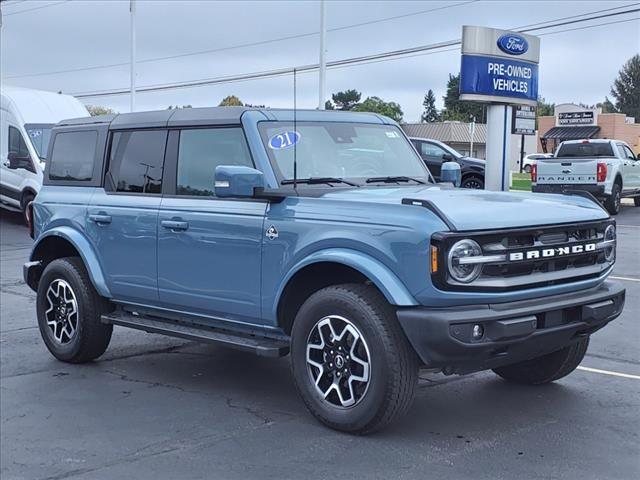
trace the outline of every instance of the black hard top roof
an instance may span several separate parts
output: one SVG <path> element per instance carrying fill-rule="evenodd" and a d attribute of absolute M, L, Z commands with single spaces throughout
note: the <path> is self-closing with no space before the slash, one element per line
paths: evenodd
<path fill-rule="evenodd" d="M 219 125 L 240 124 L 240 118 L 244 111 L 257 109 L 246 107 L 209 107 L 205 108 L 188 108 L 116 114 L 77 118 L 60 121 L 57 126 L 77 126 L 97 124 L 108 124 L 111 129 L 119 129 L 142 128 L 192 125 Z"/>

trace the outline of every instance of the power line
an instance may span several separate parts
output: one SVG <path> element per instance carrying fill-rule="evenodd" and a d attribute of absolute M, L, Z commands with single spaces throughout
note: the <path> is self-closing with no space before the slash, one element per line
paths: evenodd
<path fill-rule="evenodd" d="M 155 91 L 167 90 L 237 82 L 265 78 L 273 78 L 291 74 L 294 68 L 288 67 L 286 68 L 220 77 L 193 80 L 182 82 L 149 85 L 138 88 L 136 91 L 141 93 Z M 462 41 L 458 39 L 433 44 L 385 52 L 377 54 L 349 58 L 335 61 L 327 62 L 328 69 L 357 64 L 365 64 L 388 60 L 397 57 L 405 58 L 414 54 L 422 54 L 431 51 L 459 45 Z M 640 11 L 639 7 L 638 9 L 574 20 L 570 22 L 563 22 L 537 27 L 523 29 L 513 29 L 517 31 L 531 31 L 584 22 L 609 17 L 616 15 L 634 13 Z M 79 98 L 122 95 L 130 93 L 129 89 L 118 89 L 89 92 L 79 92 L 73 95 Z M 317 70 L 318 64 L 311 64 L 295 67 L 298 73 L 305 73 Z M 614 22 L 584 26 L 580 29 L 597 27 L 613 23 Z M 559 31 L 540 34 L 540 36 L 564 32 Z M 634 19 L 626 19 L 630 21 Z M 568 29 L 572 31 L 576 29 Z"/>
<path fill-rule="evenodd" d="M 3 15 L 6 17 L 19 14 L 28 12 L 38 10 L 45 8 L 51 7 L 70 2 L 72 0 L 65 0 L 54 3 L 52 3 L 48 4 L 17 11 L 14 11 Z M 14 4 L 11 5 L 15 5 L 15 2 Z"/>
<path fill-rule="evenodd" d="M 265 45 L 285 41 L 311 37 L 319 34 L 319 32 L 306 32 L 308 33 L 297 34 L 265 40 L 240 44 L 229 46 L 171 55 L 155 57 L 137 61 L 138 64 L 154 62 L 207 54 Z M 406 14 L 399 15 L 353 24 L 328 29 L 329 32 L 341 31 L 399 19 L 412 16 L 425 14 L 478 2 L 479 0 L 471 0 L 429 9 L 417 11 Z M 47 76 L 52 75 L 118 67 L 125 66 L 129 66 L 129 62 L 115 63 L 45 72 L 10 76 L 4 77 L 8 79 Z"/>

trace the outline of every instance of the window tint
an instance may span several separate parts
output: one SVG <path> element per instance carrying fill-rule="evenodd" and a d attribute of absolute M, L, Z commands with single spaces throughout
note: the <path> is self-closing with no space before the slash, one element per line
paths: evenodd
<path fill-rule="evenodd" d="M 9 145 L 8 152 L 17 154 L 20 157 L 24 157 L 29 158 L 29 154 L 27 146 L 19 130 L 15 127 L 9 126 Z"/>
<path fill-rule="evenodd" d="M 601 142 L 582 142 L 580 143 L 562 143 L 558 151 L 556 157 L 603 157 L 614 156 L 613 150 L 611 145 L 609 142 L 605 143 Z"/>
<path fill-rule="evenodd" d="M 55 137 L 49 169 L 49 179 L 54 180 L 83 181 L 91 181 L 93 173 L 97 140 L 97 132 L 93 131 L 83 131 L 79 132 L 58 133 Z"/>
<path fill-rule="evenodd" d="M 635 155 L 631 149 L 628 146 L 624 145 L 623 146 L 623 156 L 629 159 L 635 160 L 636 159 Z"/>
<path fill-rule="evenodd" d="M 165 147 L 167 134 L 166 130 L 142 130 L 136 131 L 117 132 L 113 134 L 110 154 L 109 173 L 117 192 L 149 193 L 160 194 L 161 190 Z"/>
<path fill-rule="evenodd" d="M 220 165 L 237 165 L 254 167 L 241 128 L 217 128 L 215 129 L 204 129 L 182 130 L 180 134 L 176 194 L 181 195 L 199 195 L 210 196 L 214 195 L 214 172 L 216 167 Z"/>
<path fill-rule="evenodd" d="M 442 156 L 447 152 L 439 146 L 429 143 L 425 142 L 421 146 L 421 153 L 426 156 L 442 158 Z"/>

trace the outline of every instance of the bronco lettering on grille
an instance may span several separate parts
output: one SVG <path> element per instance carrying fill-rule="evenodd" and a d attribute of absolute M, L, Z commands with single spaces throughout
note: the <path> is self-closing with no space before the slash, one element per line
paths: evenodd
<path fill-rule="evenodd" d="M 596 251 L 596 243 L 587 243 L 587 244 L 539 249 L 534 249 L 518 252 L 509 253 L 509 261 L 515 261 L 534 260 L 542 258 L 548 258 L 592 252 Z"/>

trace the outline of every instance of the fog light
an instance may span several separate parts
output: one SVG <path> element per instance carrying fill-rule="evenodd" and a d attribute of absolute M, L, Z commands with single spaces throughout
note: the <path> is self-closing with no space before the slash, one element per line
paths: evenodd
<path fill-rule="evenodd" d="M 472 339 L 475 340 L 479 340 L 483 337 L 484 333 L 484 329 L 482 325 L 478 324 L 473 325 L 472 334 Z"/>

